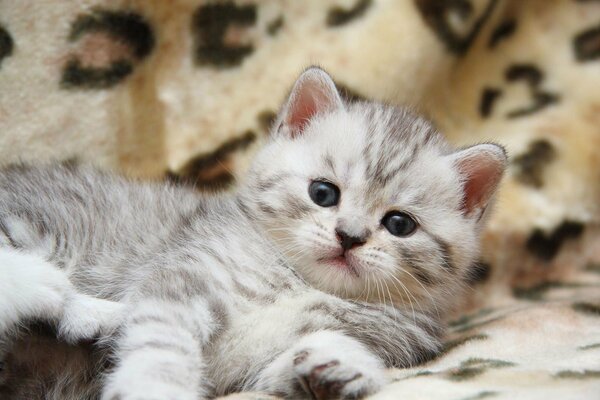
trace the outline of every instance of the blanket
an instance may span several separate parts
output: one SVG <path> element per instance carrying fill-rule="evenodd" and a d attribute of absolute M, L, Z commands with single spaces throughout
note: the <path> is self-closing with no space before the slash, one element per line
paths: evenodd
<path fill-rule="evenodd" d="M 511 157 L 509 170 L 483 243 L 484 251 L 476 269 L 469 298 L 450 320 L 450 332 L 443 355 L 423 366 L 389 372 L 393 382 L 373 399 L 600 398 L 600 159 L 597 152 L 600 141 L 600 1 L 590 0 L 169 0 L 8 0 L 0 2 L 0 162 L 78 159 L 144 179 L 168 179 L 191 182 L 201 189 L 217 190 L 233 186 L 264 139 L 277 110 L 299 71 L 314 63 L 329 71 L 347 96 L 415 106 L 432 118 L 449 140 L 457 145 L 492 140 L 506 146 Z M 261 394 L 243 394 L 231 398 L 266 398 Z"/>

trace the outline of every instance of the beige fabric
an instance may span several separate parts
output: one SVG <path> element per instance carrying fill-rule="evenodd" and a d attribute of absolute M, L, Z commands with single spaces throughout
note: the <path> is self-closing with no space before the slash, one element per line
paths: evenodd
<path fill-rule="evenodd" d="M 176 0 L 9 0 L 0 2 L 0 163 L 76 158 L 145 178 L 185 178 L 209 187 L 232 183 L 232 175 L 242 174 L 254 150 L 259 146 L 273 115 L 297 74 L 310 63 L 324 66 L 351 95 L 416 106 L 431 116 L 454 144 L 491 140 L 505 144 L 511 156 L 510 169 L 484 242 L 481 276 L 461 313 L 489 323 L 470 329 L 455 325 L 450 341 L 472 337 L 426 366 L 391 373 L 398 380 L 374 398 L 446 398 L 450 399 L 519 398 L 600 398 L 600 302 L 599 263 L 600 110 L 600 2 L 561 0 L 240 0 L 235 2 Z"/>

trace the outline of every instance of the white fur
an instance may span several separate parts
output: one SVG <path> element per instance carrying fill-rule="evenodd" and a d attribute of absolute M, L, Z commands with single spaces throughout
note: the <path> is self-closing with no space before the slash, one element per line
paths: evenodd
<path fill-rule="evenodd" d="M 0 335 L 14 329 L 21 323 L 28 320 L 41 319 L 58 321 L 62 315 L 66 301 L 72 289 L 71 285 L 66 275 L 38 256 L 3 247 L 0 251 Z"/>
<path fill-rule="evenodd" d="M 146 299 L 130 307 L 129 320 L 137 323 L 125 323 L 124 327 L 123 338 L 120 342 L 120 358 L 116 370 L 110 375 L 102 396 L 102 400 L 111 400 L 115 398 L 122 400 L 150 399 L 163 400 L 197 400 L 205 397 L 207 386 L 202 382 L 204 369 L 200 343 L 205 343 L 213 326 L 206 304 L 200 299 L 190 308 L 198 312 L 193 312 L 186 306 L 155 299 Z"/>
<path fill-rule="evenodd" d="M 65 273 L 52 265 L 39 256 L 25 253 L 19 250 L 8 248 L 0 248 L 0 335 L 13 331 L 23 323 L 35 320 L 56 323 L 60 336 L 71 343 L 113 332 L 121 324 L 123 305 L 116 302 L 94 298 L 77 292 Z"/>
<path fill-rule="evenodd" d="M 69 342 L 75 343 L 81 340 L 97 338 L 113 334 L 123 322 L 124 318 L 125 305 L 121 303 L 92 297 L 72 291 L 66 302 L 63 314 L 59 324 L 59 336 Z"/>
<path fill-rule="evenodd" d="M 306 336 L 288 350 L 283 353 L 260 374 L 257 387 L 262 390 L 285 393 L 294 385 L 294 381 L 299 381 L 306 391 L 318 390 L 310 385 L 325 386 L 334 384 L 341 385 L 339 392 L 341 398 L 356 398 L 375 393 L 386 383 L 386 379 L 382 362 L 365 348 L 362 344 L 340 332 L 330 331 L 320 331 Z"/>
<path fill-rule="evenodd" d="M 117 373 L 111 374 L 110 378 L 106 384 L 102 398 L 104 400 L 197 400 L 202 399 L 200 391 L 194 390 L 194 383 L 199 381 L 198 366 L 170 352 L 154 349 L 143 352 L 139 352 L 122 360 Z M 160 375 L 177 376 L 177 379 L 164 379 Z"/>

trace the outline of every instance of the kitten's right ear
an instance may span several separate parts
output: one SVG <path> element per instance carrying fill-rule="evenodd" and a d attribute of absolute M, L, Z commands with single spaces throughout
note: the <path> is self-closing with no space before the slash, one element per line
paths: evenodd
<path fill-rule="evenodd" d="M 323 70 L 317 67 L 311 67 L 301 74 L 297 80 L 286 103 L 281 112 L 276 125 L 277 133 L 293 138 L 301 134 L 308 123 L 312 118 L 318 114 L 335 110 L 343 107 L 343 103 L 336 87 L 331 77 Z"/>

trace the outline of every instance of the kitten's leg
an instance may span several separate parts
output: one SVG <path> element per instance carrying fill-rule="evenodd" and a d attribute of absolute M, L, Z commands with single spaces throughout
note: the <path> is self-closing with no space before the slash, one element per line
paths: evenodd
<path fill-rule="evenodd" d="M 116 355 L 118 359 L 116 368 L 109 376 L 102 395 L 102 400 L 200 400 L 207 395 L 208 389 L 203 377 L 204 364 L 201 352 L 202 345 L 207 342 L 214 326 L 208 306 L 203 300 L 195 300 L 187 303 L 176 301 L 170 301 L 164 298 L 142 299 L 133 306 L 123 327 L 122 335 L 117 341 L 118 348 Z"/>
<path fill-rule="evenodd" d="M 306 336 L 301 339 L 290 349 L 281 354 L 265 369 L 260 374 L 257 384 L 257 389 L 293 398 L 308 394 L 311 398 L 319 400 L 328 399 L 356 399 L 377 392 L 386 382 L 383 362 L 358 341 L 341 332 L 324 330 Z"/>
<path fill-rule="evenodd" d="M 17 250 L 8 248 L 0 250 L 0 335 L 4 335 L 25 320 L 42 319 L 58 319 L 62 314 L 70 286 L 68 279 L 64 273 L 54 268 L 38 256 L 27 254 Z"/>
<path fill-rule="evenodd" d="M 101 299 L 79 293 L 72 289 L 67 299 L 62 316 L 58 325 L 58 337 L 68 342 L 73 343 L 84 340 L 106 337 L 113 335 L 121 325 L 124 319 L 125 305 L 118 302 Z"/>
<path fill-rule="evenodd" d="M 113 331 L 120 324 L 123 306 L 118 303 L 91 297 L 77 292 L 65 273 L 55 267 L 39 256 L 26 253 L 16 249 L 2 248 L 0 252 L 0 337 L 5 335 L 25 322 L 36 320 L 56 323 L 60 337 L 70 342 L 93 338 Z"/>

